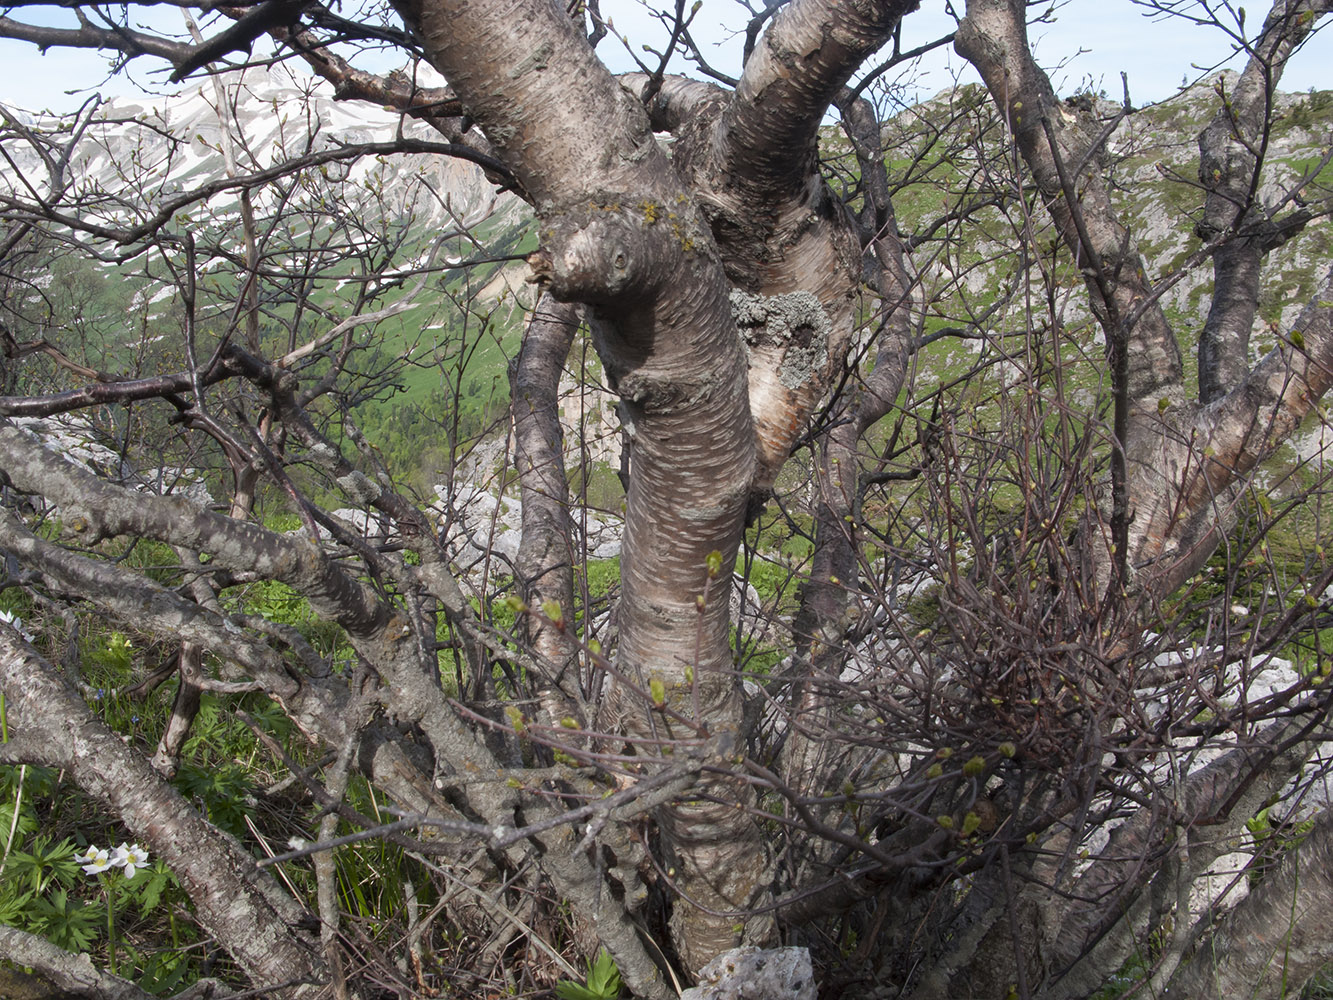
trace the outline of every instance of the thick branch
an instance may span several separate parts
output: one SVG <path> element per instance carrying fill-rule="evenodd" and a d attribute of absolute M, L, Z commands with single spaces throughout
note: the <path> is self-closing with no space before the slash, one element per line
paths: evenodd
<path fill-rule="evenodd" d="M 1100 174 L 1097 154 L 1075 116 L 1060 105 L 1048 78 L 1031 55 L 1026 30 L 1026 5 L 1019 0 L 970 0 L 954 44 L 958 52 L 977 68 L 1002 115 L 1008 120 L 1023 159 L 1037 183 L 1060 233 L 1085 274 L 1092 304 L 1113 348 L 1125 352 L 1125 390 L 1130 400 L 1156 402 L 1164 396 L 1182 403 L 1182 361 L 1177 343 L 1161 308 L 1155 304 L 1146 265 L 1132 236 L 1120 223 Z M 1153 301 L 1130 330 L 1121 325 L 1140 303 Z M 1076 188 L 1077 202 L 1067 195 Z"/>
<path fill-rule="evenodd" d="M 1333 813 L 1323 811 L 1299 846 L 1290 850 L 1276 870 L 1268 873 L 1196 949 L 1191 961 L 1181 966 L 1169 985 L 1169 994 L 1201 999 L 1243 997 L 1270 1000 L 1298 995 L 1303 986 L 1333 959 L 1333 940 L 1326 931 L 1333 914 Z"/>
<path fill-rule="evenodd" d="M 1208 834 L 1192 844 L 1191 864 L 1201 871 L 1229 849 L 1234 832 L 1279 792 L 1313 752 L 1314 743 L 1300 737 L 1308 722 L 1275 723 L 1248 744 L 1223 756 L 1185 779 L 1176 802 L 1146 805 L 1112 833 L 1107 844 L 1069 890 L 1069 904 L 1055 908 L 1060 923 L 1048 931 L 1053 937 L 1048 950 L 1053 970 L 1065 974 L 1056 980 L 1051 995 L 1080 995 L 1094 990 L 1116 971 L 1139 944 L 1150 910 L 1140 896 L 1159 867 L 1153 860 L 1166 850 L 1173 829 L 1201 827 Z"/>
<path fill-rule="evenodd" d="M 694 117 L 707 111 L 708 106 L 720 107 L 729 98 L 729 92 L 714 84 L 673 75 L 666 76 L 652 89 L 653 78 L 643 73 L 624 74 L 619 78 L 622 85 L 642 99 L 645 94 L 649 95 L 646 106 L 654 131 L 663 131 L 675 134 L 685 128 Z"/>
<path fill-rule="evenodd" d="M 68 525 L 91 540 L 121 535 L 151 538 L 212 556 L 221 567 L 281 581 L 306 595 L 317 611 L 342 625 L 353 637 L 382 638 L 389 615 L 371 590 L 348 576 L 309 541 L 273 533 L 253 523 L 234 520 L 196 507 L 185 498 L 152 496 L 118 488 L 46 450 L 31 435 L 11 425 L 0 425 L 0 461 L 15 488 L 44 495 L 61 505 Z"/>
<path fill-rule="evenodd" d="M 26 747 L 41 747 L 44 764 L 61 767 L 89 794 L 101 800 L 168 863 L 193 902 L 200 924 L 226 947 L 253 981 L 264 985 L 323 979 L 324 969 L 294 927 L 301 914 L 298 906 L 270 877 L 257 870 L 251 857 L 234 838 L 207 823 L 166 781 L 91 712 L 60 674 L 6 627 L 0 625 L 0 681 L 6 697 L 9 725 L 19 733 Z M 315 995 L 319 987 L 301 987 L 290 996 Z"/>
<path fill-rule="evenodd" d="M 1214 294 L 1198 346 L 1200 402 L 1211 402 L 1239 384 L 1248 370 L 1249 335 L 1258 309 L 1262 261 L 1272 246 L 1273 219 L 1257 198 L 1259 179 L 1274 117 L 1273 99 L 1288 58 L 1315 27 L 1318 18 L 1333 6 L 1328 0 L 1275 0 L 1243 72 L 1228 93 L 1219 81 L 1220 108 L 1198 139 L 1200 154 L 1199 179 L 1207 193 L 1198 235 L 1207 241 L 1230 233 L 1233 237 L 1214 252 Z"/>
<path fill-rule="evenodd" d="M 558 412 L 558 385 L 579 322 L 577 307 L 544 296 L 533 310 L 518 358 L 511 364 L 510 377 L 515 439 L 515 465 L 519 476 L 522 508 L 522 537 L 515 564 L 521 598 L 535 609 L 554 601 L 562 620 L 558 623 L 528 615 L 523 620 L 528 641 L 544 674 L 538 690 L 549 715 L 557 722 L 567 716 L 579 717 L 578 648 L 565 631 L 573 625 L 574 604 L 573 575 L 574 558 L 568 482 L 564 462 L 563 435 Z"/>
<path fill-rule="evenodd" d="M 0 17 L 0 36 L 34 43 L 43 49 L 52 47 L 89 48 L 119 52 L 131 58 L 143 55 L 157 56 L 173 62 L 184 58 L 192 50 L 189 45 L 133 30 L 127 27 L 114 29 L 102 28 L 86 23 L 77 28 L 60 28 L 26 24 L 7 17 Z"/>
<path fill-rule="evenodd" d="M 793 0 L 778 13 L 749 60 L 719 129 L 726 141 L 725 169 L 746 192 L 748 200 L 779 204 L 799 196 L 814 173 L 819 125 L 837 94 L 867 57 L 889 39 L 903 16 L 917 8 L 915 0 L 868 1 L 864 0 Z"/>
<path fill-rule="evenodd" d="M 0 989 L 17 1000 L 50 996 L 52 986 L 60 991 L 59 996 L 73 1000 L 155 1000 L 154 996 L 129 981 L 93 967 L 89 955 L 70 953 L 52 944 L 44 938 L 0 923 L 0 958 L 13 965 L 0 966 Z M 232 990 L 209 978 L 174 996 L 173 1000 L 223 1000 L 232 995 Z M 38 976 L 29 976 L 21 973 L 22 968 L 34 969 Z"/>
<path fill-rule="evenodd" d="M 1333 384 L 1333 270 L 1298 318 L 1288 341 L 1274 350 L 1229 394 L 1176 422 L 1164 422 L 1152 448 L 1145 448 L 1141 475 L 1157 490 L 1143 489 L 1137 495 L 1134 530 L 1141 541 L 1137 547 L 1141 583 L 1166 595 L 1198 569 L 1217 546 L 1226 520 L 1229 488 L 1253 470 L 1295 432 Z"/>
<path fill-rule="evenodd" d="M 804 661 L 813 680 L 838 675 L 848 650 L 843 642 L 847 614 L 859 568 L 854 526 L 859 518 L 860 481 L 857 448 L 862 435 L 892 407 L 905 376 L 912 338 L 910 307 L 911 281 L 906 268 L 891 201 L 877 118 L 870 103 L 845 91 L 839 97 L 844 129 L 854 148 L 866 198 L 857 221 L 861 242 L 870 250 L 865 259 L 866 282 L 879 294 L 880 326 L 875 339 L 876 362 L 863 387 L 843 389 L 844 396 L 830 412 L 826 429 L 819 439 L 815 508 L 815 550 L 809 576 L 801 588 L 801 608 L 794 622 L 798 662 Z M 820 731 L 825 699 L 821 683 L 807 683 L 799 693 L 794 731 L 786 746 L 788 782 L 804 794 L 814 794 L 822 745 L 807 734 Z"/>

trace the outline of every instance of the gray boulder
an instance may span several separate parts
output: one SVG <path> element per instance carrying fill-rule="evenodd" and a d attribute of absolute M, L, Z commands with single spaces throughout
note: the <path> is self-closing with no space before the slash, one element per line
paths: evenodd
<path fill-rule="evenodd" d="M 817 994 L 808 948 L 790 947 L 764 950 L 751 946 L 743 946 L 724 953 L 710 962 L 699 974 L 699 985 L 683 992 L 680 1000 L 816 1000 Z"/>

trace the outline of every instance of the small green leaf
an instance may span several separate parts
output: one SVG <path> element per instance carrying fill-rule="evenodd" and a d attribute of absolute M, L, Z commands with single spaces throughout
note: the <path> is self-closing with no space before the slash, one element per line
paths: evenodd
<path fill-rule="evenodd" d="M 662 680 L 658 678 L 652 678 L 650 682 L 650 692 L 652 700 L 655 706 L 659 708 L 665 704 L 666 696 L 665 686 Z"/>
<path fill-rule="evenodd" d="M 620 976 L 614 960 L 603 948 L 598 954 L 595 960 L 589 963 L 586 985 L 565 981 L 558 982 L 555 988 L 557 995 L 562 1000 L 615 1000 L 619 995 L 621 988 Z"/>
<path fill-rule="evenodd" d="M 1270 832 L 1271 828 L 1268 816 L 1270 810 L 1266 807 L 1246 821 L 1246 827 L 1253 836 L 1258 837 L 1266 836 Z"/>
<path fill-rule="evenodd" d="M 590 966 L 587 983 L 589 989 L 600 997 L 612 1000 L 619 994 L 621 985 L 619 972 L 613 959 L 605 949 L 601 949 L 594 961 Z"/>
<path fill-rule="evenodd" d="M 524 732 L 525 724 L 522 713 L 515 707 L 511 705 L 505 705 L 505 714 L 510 723 L 513 730 L 516 734 L 521 734 Z"/>
<path fill-rule="evenodd" d="M 723 561 L 723 557 L 721 552 L 717 550 L 713 550 L 706 558 L 706 565 L 709 577 L 714 578 L 721 572 Z"/>

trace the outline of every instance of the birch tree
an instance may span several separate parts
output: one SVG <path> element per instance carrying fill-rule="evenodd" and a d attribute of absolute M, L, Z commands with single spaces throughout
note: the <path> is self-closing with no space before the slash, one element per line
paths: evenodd
<path fill-rule="evenodd" d="M 1208 964 L 1213 947 L 1300 904 L 1323 914 L 1323 882 L 1296 878 L 1302 856 L 1326 849 L 1325 820 L 1217 930 L 1192 922 L 1190 887 L 1313 758 L 1325 731 L 1324 650 L 1287 690 L 1250 701 L 1265 654 L 1322 636 L 1333 572 L 1317 559 L 1245 639 L 1212 644 L 1239 570 L 1229 561 L 1222 605 L 1201 596 L 1197 575 L 1238 530 L 1253 475 L 1320 405 L 1333 357 L 1330 276 L 1264 360 L 1248 362 L 1266 254 L 1318 227 L 1329 209 L 1317 167 L 1274 200 L 1258 197 L 1283 65 L 1328 13 L 1322 0 L 1278 0 L 1259 27 L 1232 26 L 1248 64 L 1200 137 L 1197 265 L 1211 264 L 1215 281 L 1190 399 L 1186 362 L 1160 293 L 1181 276 L 1144 259 L 1109 194 L 1107 140 L 1132 109 L 1062 103 L 1030 51 L 1024 3 L 969 1 L 951 36 L 904 47 L 914 3 L 796 0 L 752 10 L 743 65 L 716 69 L 691 34 L 699 8 L 660 11 L 671 44 L 634 72 L 614 75 L 598 52 L 614 38 L 597 5 L 403 0 L 382 13 L 268 0 L 247 7 L 194 6 L 188 37 L 142 27 L 135 8 L 81 7 L 73 27 L 47 27 L 38 3 L 9 9 L 0 37 L 109 52 L 115 65 L 168 67 L 174 80 L 241 65 L 270 51 L 331 83 L 339 99 L 385 106 L 434 132 L 351 146 L 310 143 L 264 163 L 226 133 L 226 174 L 178 191 L 138 182 L 139 202 L 78 185 L 76 164 L 94 109 L 46 132 L 9 113 L 5 140 L 40 163 L 6 188 L 3 247 L 11 281 L 31 284 L 17 262 L 41 238 L 104 262 L 158 261 L 180 292 L 179 351 L 141 372 L 104 372 L 29 329 L 7 335 L 6 359 L 51 372 L 56 391 L 7 372 L 0 412 L 5 578 L 51 610 L 79 607 L 174 641 L 179 695 L 153 767 L 92 714 L 54 643 L 0 626 L 7 763 L 56 766 L 176 870 L 201 924 L 254 987 L 289 996 L 372 995 L 372 977 L 353 975 L 325 845 L 315 853 L 316 899 L 298 900 L 233 837 L 209 823 L 168 782 L 202 692 L 269 696 L 327 761 L 318 776 L 289 761 L 328 823 L 338 815 L 439 865 L 500 952 L 556 898 L 587 955 L 604 946 L 634 995 L 661 998 L 736 945 L 810 944 L 829 981 L 888 983 L 912 996 L 1091 996 L 1158 935 L 1141 977 L 1148 986 L 1278 996 L 1285 981 L 1242 961 Z M 537 243 L 525 262 L 537 292 L 509 378 L 523 540 L 510 565 L 515 628 L 506 635 L 460 568 L 449 525 L 424 512 L 349 418 L 335 429 L 327 410 L 394 378 L 353 335 L 392 316 L 382 290 L 408 280 L 419 297 L 443 264 L 391 267 L 392 233 L 367 233 L 338 197 L 337 164 L 402 154 L 465 160 L 531 207 Z M 623 427 L 625 511 L 614 622 L 596 641 L 557 414 L 560 379 L 581 327 L 591 339 Z M 969 184 L 913 233 L 899 228 L 878 79 L 919 51 L 950 42 L 979 71 L 994 108 L 958 101 L 970 139 L 928 144 L 919 161 L 975 157 Z M 223 510 L 133 486 L 54 452 L 16 420 L 126 405 L 158 406 L 230 476 Z M 813 550 L 778 668 L 746 691 L 730 596 L 747 529 L 784 511 L 793 467 L 805 470 Z M 955 327 L 926 330 L 926 273 L 998 217 L 1016 248 L 1011 282 Z M 915 370 L 924 349 L 946 335 L 975 340 L 1024 376 L 1000 390 L 1002 426 L 982 429 L 958 394 Z M 273 242 L 310 184 L 325 192 L 302 219 L 346 219 L 362 292 L 331 307 L 313 289 L 348 281 L 307 224 L 301 262 Z M 1075 413 L 1059 378 L 1070 273 L 1106 347 L 1082 359 L 1104 384 L 1106 406 Z M 301 634 L 232 596 L 254 580 L 290 587 L 351 651 L 347 669 L 333 672 Z M 75 994 L 107 994 L 48 944 L 16 931 L 0 937 L 0 952 Z M 206 329 L 198 303 L 207 259 L 235 276 L 224 333 Z M 352 773 L 392 799 L 399 820 L 378 823 L 347 804 Z M 238 200 L 240 231 L 203 236 L 188 214 L 226 197 Z M 176 553 L 168 571 L 136 572 L 116 545 L 129 537 Z M 302 528 L 284 534 L 255 514 L 260 490 L 283 496 Z M 410 71 L 369 72 L 347 43 L 401 49 Z M 939 618 L 900 607 L 894 580 L 910 564 Z M 336 496 L 387 527 L 368 536 L 331 514 Z M 1328 955 L 1305 937 L 1291 973 L 1305 981 Z M 1011 341 L 996 319 L 1026 297 L 1026 322 Z M 837 112 L 843 159 L 830 155 L 827 118 Z M 477 242 L 481 226 L 461 219 L 453 236 Z M 279 347 L 266 329 L 280 315 L 290 324 Z"/>

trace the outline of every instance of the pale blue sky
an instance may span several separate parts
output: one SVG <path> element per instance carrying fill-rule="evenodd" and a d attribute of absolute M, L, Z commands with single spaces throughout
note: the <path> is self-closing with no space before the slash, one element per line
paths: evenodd
<path fill-rule="evenodd" d="M 1228 57 L 1229 41 L 1216 30 L 1197 27 L 1177 19 L 1151 20 L 1127 0 L 1071 0 L 1057 12 L 1056 24 L 1036 26 L 1033 31 L 1039 60 L 1051 70 L 1064 61 L 1064 67 L 1053 73 L 1057 88 L 1065 94 L 1080 88 L 1089 77 L 1116 98 L 1121 94 L 1120 70 L 1128 71 L 1132 99 L 1139 105 L 1171 96 L 1185 77 L 1196 78 L 1199 67 L 1210 67 Z M 0 102 L 31 110 L 47 107 L 65 111 L 77 106 L 94 89 L 109 95 L 134 92 L 134 80 L 152 87 L 165 85 L 164 64 L 144 57 L 131 63 L 129 77 L 107 79 L 108 61 L 94 52 L 52 49 L 43 55 L 32 45 L 0 40 Z M 695 37 L 716 40 L 714 65 L 734 75 L 739 65 L 739 40 L 725 42 L 725 24 L 744 25 L 744 13 L 734 0 L 707 0 L 695 20 Z M 1281 83 L 1285 91 L 1333 87 L 1333 31 L 1316 37 L 1292 61 Z M 662 36 L 637 0 L 603 0 L 602 9 L 636 45 Z M 922 10 L 905 19 L 903 46 L 908 49 L 951 29 L 943 0 L 924 0 Z M 932 55 L 917 73 L 917 89 L 926 96 L 949 85 L 953 69 L 964 65 L 949 49 Z M 598 49 L 614 69 L 631 68 L 632 61 L 610 38 Z M 1252 31 L 1261 21 L 1260 4 L 1248 22 Z M 158 7 L 153 17 L 179 16 Z"/>

